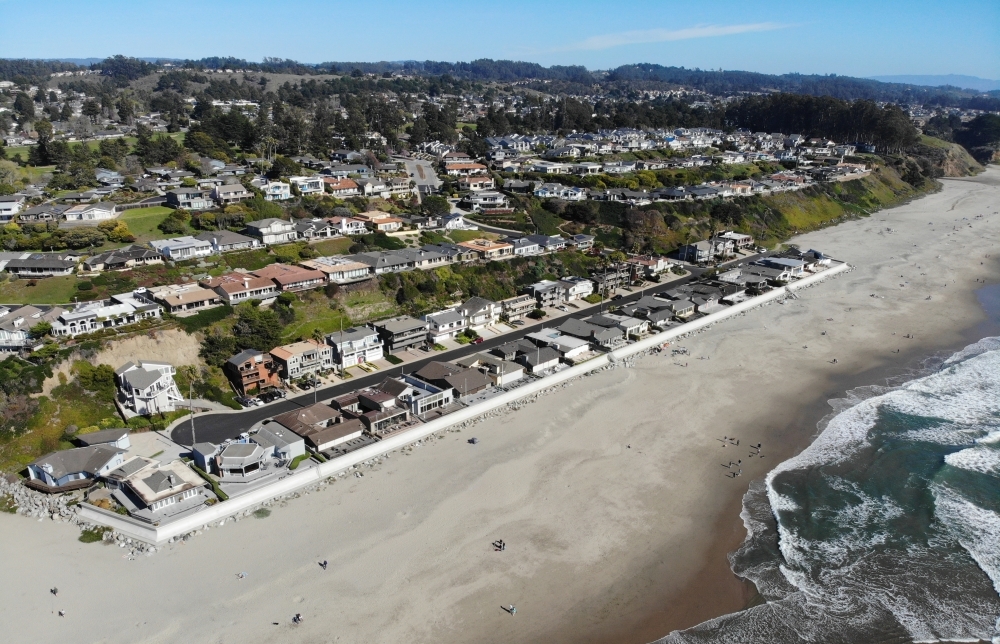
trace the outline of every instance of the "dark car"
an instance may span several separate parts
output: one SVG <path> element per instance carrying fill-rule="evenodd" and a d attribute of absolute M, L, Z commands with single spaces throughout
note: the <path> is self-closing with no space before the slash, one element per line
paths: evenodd
<path fill-rule="evenodd" d="M 614 301 L 615 301 L 623 299 L 624 296 L 621 294 L 616 294 L 611 298 L 613 302 Z"/>

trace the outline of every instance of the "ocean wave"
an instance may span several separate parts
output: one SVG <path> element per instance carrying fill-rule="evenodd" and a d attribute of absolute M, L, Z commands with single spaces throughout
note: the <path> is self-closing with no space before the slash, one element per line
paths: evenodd
<path fill-rule="evenodd" d="M 664 639 L 671 642 L 739 642 L 974 641 L 985 639 L 1000 643 L 1000 486 L 1000 338 L 988 338 L 934 363 L 934 369 L 892 386 L 860 388 L 831 403 L 834 411 L 819 425 L 819 434 L 809 447 L 770 471 L 762 484 L 752 484 L 744 499 L 743 522 L 749 536 L 730 557 L 733 572 L 754 582 L 767 603 L 730 615 L 724 616 Z"/>
<path fill-rule="evenodd" d="M 946 455 L 944 460 L 949 466 L 970 471 L 996 476 L 1000 476 L 1000 449 L 984 445 L 980 445 L 975 447 L 966 449 Z"/>

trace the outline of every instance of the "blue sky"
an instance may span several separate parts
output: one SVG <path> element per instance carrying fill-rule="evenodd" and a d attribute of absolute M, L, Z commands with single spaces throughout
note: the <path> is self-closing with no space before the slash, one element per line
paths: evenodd
<path fill-rule="evenodd" d="M 106 0 L 100 3 L 72 0 L 37 2 L 0 0 L 0 14 L 6 27 L 0 42 L 0 57 L 101 57 L 113 54 L 186 58 L 225 54 L 258 61 L 265 56 L 291 58 L 305 62 L 373 60 L 470 60 L 483 57 L 533 61 L 543 64 L 582 64 L 591 69 L 604 69 L 627 63 L 646 62 L 709 69 L 741 69 L 771 73 L 832 73 L 856 76 L 892 74 L 965 74 L 1000 80 L 1000 0 L 886 0 L 711 1 L 503 0 L 499 2 L 384 0 L 375 3 L 301 0 L 132 1 Z"/>

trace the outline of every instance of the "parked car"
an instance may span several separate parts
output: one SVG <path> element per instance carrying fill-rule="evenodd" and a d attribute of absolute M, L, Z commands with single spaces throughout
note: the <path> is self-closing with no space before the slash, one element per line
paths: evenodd
<path fill-rule="evenodd" d="M 473 340 L 473 344 L 480 344 L 484 342 L 484 338 L 480 337 L 477 337 L 477 338 Z"/>
<path fill-rule="evenodd" d="M 615 301 L 623 299 L 624 296 L 621 294 L 616 294 L 610 299 L 613 301 Z"/>
<path fill-rule="evenodd" d="M 518 326 L 516 327 L 524 326 L 525 323 L 521 320 L 516 320 L 511 322 L 512 327 L 513 326 Z"/>

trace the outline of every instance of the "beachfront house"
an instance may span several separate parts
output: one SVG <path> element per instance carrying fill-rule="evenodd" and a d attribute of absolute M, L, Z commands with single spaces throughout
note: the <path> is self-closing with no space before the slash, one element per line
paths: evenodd
<path fill-rule="evenodd" d="M 34 489 L 49 493 L 59 493 L 89 487 L 96 478 L 103 476 L 115 468 L 121 465 L 124 459 L 125 450 L 109 444 L 99 444 L 54 452 L 41 457 L 27 465 L 28 478 L 26 485 Z"/>
<path fill-rule="evenodd" d="M 342 368 L 374 361 L 383 358 L 383 343 L 377 331 L 370 327 L 351 327 L 342 331 L 332 333 L 326 336 L 326 341 L 333 349 L 333 358 L 335 363 Z"/>
<path fill-rule="evenodd" d="M 280 375 L 283 379 L 290 380 L 332 369 L 334 365 L 332 347 L 310 338 L 305 340 L 277 347 L 270 352 Z"/>
<path fill-rule="evenodd" d="M 176 371 L 170 363 L 151 361 L 140 361 L 136 364 L 129 361 L 114 371 L 118 393 L 118 402 L 125 408 L 136 414 L 149 416 L 158 413 L 166 413 L 174 411 L 183 399 L 173 378 Z"/>

